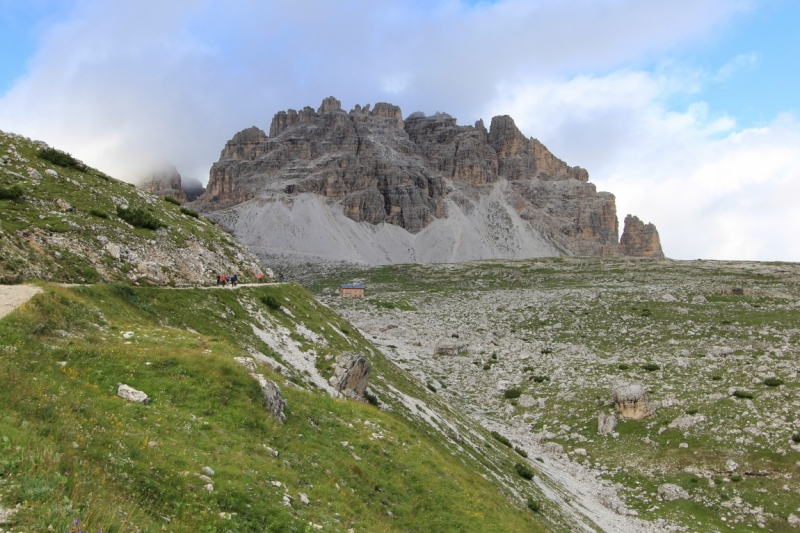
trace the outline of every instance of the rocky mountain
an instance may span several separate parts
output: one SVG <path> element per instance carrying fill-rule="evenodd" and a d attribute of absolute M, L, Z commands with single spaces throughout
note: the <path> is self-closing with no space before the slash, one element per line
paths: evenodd
<path fill-rule="evenodd" d="M 157 196 L 162 197 L 170 196 L 182 202 L 187 201 L 194 201 L 205 192 L 205 189 L 198 180 L 190 178 L 184 179 L 173 164 L 168 164 L 163 168 L 153 172 L 143 178 L 139 184 L 139 187 Z"/>
<path fill-rule="evenodd" d="M 329 96 L 316 111 L 310 107 L 275 114 L 267 134 L 255 126 L 239 132 L 226 145 L 211 171 L 207 190 L 194 205 L 228 227 L 263 258 L 319 258 L 372 264 L 446 262 L 496 258 L 515 259 L 559 255 L 664 257 L 654 225 L 626 230 L 630 244 L 620 244 L 614 195 L 596 190 L 584 168 L 570 166 L 553 155 L 539 140 L 523 136 L 510 116 L 494 116 L 488 130 L 480 119 L 474 126 L 461 126 L 446 112 L 428 116 L 418 112 L 403 119 L 400 108 L 385 102 L 344 111 L 339 101 Z"/>

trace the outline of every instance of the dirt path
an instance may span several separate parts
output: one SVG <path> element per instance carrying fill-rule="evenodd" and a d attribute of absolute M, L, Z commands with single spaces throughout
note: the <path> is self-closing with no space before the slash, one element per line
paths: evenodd
<path fill-rule="evenodd" d="M 42 291 L 39 287 L 28 285 L 0 285 L 0 319 L 9 314 L 25 303 L 31 298 Z"/>

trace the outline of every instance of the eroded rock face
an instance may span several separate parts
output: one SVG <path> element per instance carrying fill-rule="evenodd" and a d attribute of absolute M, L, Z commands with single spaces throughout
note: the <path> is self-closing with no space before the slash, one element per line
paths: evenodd
<path fill-rule="evenodd" d="M 182 191 L 181 176 L 175 167 L 167 164 L 164 168 L 154 172 L 144 178 L 139 187 L 157 196 L 164 197 L 171 196 L 182 202 L 187 200 L 186 194 Z"/>
<path fill-rule="evenodd" d="M 659 235 L 655 226 L 651 223 L 645 224 L 637 217 L 629 214 L 625 217 L 623 234 L 620 241 L 623 254 L 628 256 L 661 259 L 665 257 L 661 247 Z"/>
<path fill-rule="evenodd" d="M 255 126 L 237 133 L 225 146 L 218 162 L 212 166 L 207 191 L 195 202 L 201 211 L 219 211 L 257 199 L 264 210 L 292 206 L 295 198 L 305 194 L 318 195 L 335 204 L 348 219 L 373 225 L 390 224 L 417 234 L 439 219 L 463 220 L 477 210 L 489 211 L 484 220 L 470 223 L 497 242 L 496 233 L 519 233 L 521 225 L 532 237 L 523 246 L 539 246 L 538 250 L 525 250 L 512 243 L 502 256 L 523 257 L 552 254 L 554 250 L 577 255 L 620 256 L 627 250 L 645 257 L 663 257 L 655 228 L 651 224 L 638 231 L 631 225 L 628 248 L 621 247 L 614 195 L 596 190 L 584 168 L 572 167 L 556 157 L 537 139 L 525 137 L 509 116 L 493 117 L 488 131 L 481 119 L 472 126 L 459 126 L 455 118 L 443 112 L 428 116 L 417 111 L 403 120 L 400 108 L 385 102 L 344 111 L 339 100 L 329 96 L 315 111 L 312 107 L 278 112 L 273 119 L 268 134 Z M 260 238 L 248 236 L 246 240 L 258 248 Z M 460 237 L 445 245 L 459 249 Z M 330 254 L 320 244 L 319 256 Z"/>
<path fill-rule="evenodd" d="M 370 373 L 370 366 L 363 355 L 342 355 L 337 358 L 334 368 L 334 374 L 329 381 L 330 385 L 346 396 L 358 399 L 363 398 L 367 387 Z"/>
<path fill-rule="evenodd" d="M 641 384 L 635 383 L 616 384 L 611 393 L 614 404 L 621 416 L 625 418 L 639 420 L 653 415 L 655 411 L 651 406 L 647 398 L 645 389 Z"/>

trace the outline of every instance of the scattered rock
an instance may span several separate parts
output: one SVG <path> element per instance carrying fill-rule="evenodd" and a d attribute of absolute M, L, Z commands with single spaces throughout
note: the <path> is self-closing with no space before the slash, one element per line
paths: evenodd
<path fill-rule="evenodd" d="M 704 295 L 697 295 L 699 296 L 695 296 L 692 300 L 692 303 L 697 304 L 704 304 L 708 302 Z"/>
<path fill-rule="evenodd" d="M 108 242 L 104 247 L 104 248 L 114 260 L 119 260 L 121 256 L 121 249 L 119 245 Z"/>
<path fill-rule="evenodd" d="M 735 472 L 739 466 L 737 463 L 730 459 L 726 461 L 725 470 L 727 472 Z"/>
<path fill-rule="evenodd" d="M 689 499 L 689 493 L 682 488 L 674 484 L 667 483 L 659 486 L 657 493 L 660 498 L 665 501 L 673 501 L 679 499 Z"/>
<path fill-rule="evenodd" d="M 445 355 L 453 356 L 460 355 L 468 353 L 468 349 L 467 345 L 462 343 L 463 344 L 437 344 L 434 349 L 434 356 Z"/>
<path fill-rule="evenodd" d="M 214 487 L 213 484 L 210 483 L 203 486 L 204 490 L 209 491 L 207 492 L 212 492 L 214 491 Z"/>
<path fill-rule="evenodd" d="M 56 206 L 63 212 L 73 211 L 73 208 L 69 203 L 62 199 L 56 199 Z"/>
<path fill-rule="evenodd" d="M 556 455 L 563 454 L 564 450 L 563 445 L 553 442 L 547 442 L 543 447 L 543 453 Z"/>
<path fill-rule="evenodd" d="M 17 509 L 7 509 L 0 506 L 0 525 L 7 525 L 13 523 L 13 516 L 17 513 Z"/>
<path fill-rule="evenodd" d="M 710 355 L 719 356 L 727 356 L 734 355 L 735 351 L 729 347 L 723 347 L 715 346 L 709 351 Z"/>
<path fill-rule="evenodd" d="M 602 412 L 598 414 L 598 434 L 603 435 L 609 435 L 613 433 L 617 425 L 617 420 L 614 414 L 607 414 Z"/>
<path fill-rule="evenodd" d="M 267 379 L 262 374 L 251 373 L 250 376 L 254 378 L 260 385 L 262 392 L 262 399 L 267 410 L 271 415 L 282 422 L 285 422 L 285 416 L 283 411 L 286 405 L 286 401 L 282 396 L 280 389 L 275 383 Z"/>
<path fill-rule="evenodd" d="M 306 505 L 308 505 L 310 504 L 310 500 L 308 499 L 307 495 L 303 493 L 299 493 L 299 496 L 300 502 Z"/>
<path fill-rule="evenodd" d="M 668 427 L 670 429 L 677 429 L 683 431 L 687 430 L 697 424 L 705 422 L 707 420 L 705 416 L 699 414 L 695 415 L 683 414 L 678 417 L 671 422 Z"/>
<path fill-rule="evenodd" d="M 149 399 L 147 394 L 141 391 L 135 389 L 124 384 L 119 384 L 117 394 L 118 396 L 127 401 L 145 404 L 149 403 Z"/>
<path fill-rule="evenodd" d="M 612 399 L 617 409 L 624 418 L 639 420 L 653 415 L 655 411 L 649 404 L 644 387 L 640 384 L 636 383 L 626 383 L 617 385 L 611 390 Z"/>
<path fill-rule="evenodd" d="M 214 477 L 215 474 L 214 470 L 207 466 L 203 466 L 201 469 L 201 470 L 205 475 Z"/>
<path fill-rule="evenodd" d="M 330 385 L 342 393 L 346 396 L 356 398 L 362 398 L 367 387 L 370 370 L 370 366 L 366 359 L 363 355 L 349 355 L 345 354 L 337 357 L 334 367 L 334 374 L 329 381 Z"/>
<path fill-rule="evenodd" d="M 45 174 L 49 176 L 57 179 L 58 178 L 58 174 L 55 170 L 51 169 L 46 169 L 44 172 Z"/>

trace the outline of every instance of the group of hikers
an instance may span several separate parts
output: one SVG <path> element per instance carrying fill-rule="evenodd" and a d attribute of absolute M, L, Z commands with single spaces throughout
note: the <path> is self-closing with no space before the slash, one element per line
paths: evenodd
<path fill-rule="evenodd" d="M 227 286 L 228 282 L 230 282 L 231 286 L 237 286 L 238 282 L 238 274 L 233 274 L 232 276 L 226 273 L 222 274 L 218 274 L 216 277 L 216 286 Z M 264 274 L 260 272 L 256 275 L 258 283 L 262 283 L 264 280 Z M 282 283 L 283 279 L 283 274 L 279 272 L 279 279 Z"/>

